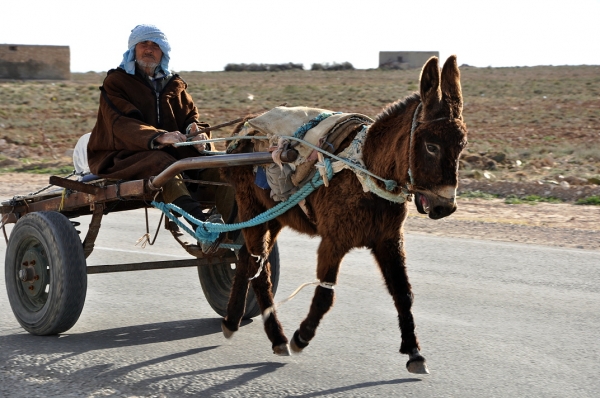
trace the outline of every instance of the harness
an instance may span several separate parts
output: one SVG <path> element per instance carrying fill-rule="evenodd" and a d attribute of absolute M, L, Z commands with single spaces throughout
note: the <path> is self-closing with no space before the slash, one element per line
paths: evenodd
<path fill-rule="evenodd" d="M 296 136 L 301 136 L 310 128 L 331 115 L 332 113 L 320 115 L 298 128 L 295 135 L 285 138 L 297 141 L 317 151 L 323 157 L 315 166 L 319 171 L 302 187 L 285 201 L 245 222 L 230 224 L 217 224 L 198 220 L 174 204 L 152 201 L 151 204 L 162 211 L 168 218 L 198 240 L 204 242 L 214 242 L 222 232 L 227 232 L 259 225 L 277 217 L 296 205 L 318 188 L 326 183 L 338 172 L 344 169 L 351 169 L 362 184 L 364 193 L 369 191 L 386 200 L 396 203 L 403 203 L 407 201 L 412 201 L 411 187 L 415 184 L 411 168 L 412 158 L 409 149 L 409 166 L 408 173 L 410 181 L 397 194 L 391 193 L 399 184 L 393 180 L 387 180 L 367 170 L 362 159 L 362 148 L 370 126 L 365 125 L 346 149 L 336 156 Z M 413 115 L 410 136 L 410 148 L 412 148 L 414 132 L 418 124 L 418 115 L 422 107 L 420 102 Z M 172 209 L 188 220 L 198 225 L 195 231 L 191 230 L 172 214 Z M 175 146 L 181 146 L 220 141 L 231 141 L 230 137 L 175 144 Z M 252 136 L 236 137 L 236 139 L 270 139 L 270 137 Z M 376 179 L 385 183 L 385 191 L 376 183 Z M 236 245 L 221 244 L 222 248 L 237 248 Z M 329 158 L 333 158 L 333 162 Z"/>
<path fill-rule="evenodd" d="M 348 147 L 343 150 L 339 155 L 334 155 L 297 137 L 304 135 L 309 128 L 308 124 L 314 126 L 332 114 L 322 114 L 300 127 L 292 137 L 285 138 L 299 141 L 317 151 L 319 156 L 319 161 L 315 166 L 319 172 L 314 174 L 310 181 L 302 187 L 285 201 L 245 222 L 233 224 L 218 224 L 203 222 L 194 218 L 176 205 L 153 201 L 152 205 L 158 208 L 172 221 L 198 240 L 204 242 L 214 242 L 221 232 L 231 231 L 259 225 L 277 217 L 298 204 L 314 191 L 322 185 L 327 185 L 329 180 L 338 172 L 347 168 L 353 171 L 361 183 L 365 192 L 371 191 L 376 195 L 386 200 L 396 203 L 403 203 L 407 201 L 412 201 L 411 189 L 414 184 L 414 179 L 411 168 L 412 160 L 411 151 L 414 133 L 418 124 L 418 115 L 423 103 L 419 103 L 414 113 L 410 132 L 409 151 L 409 166 L 408 173 L 410 181 L 397 194 L 391 193 L 398 185 L 397 181 L 383 179 L 367 170 L 362 157 L 362 149 L 370 126 L 364 125 Z M 287 298 L 267 308 L 262 314 L 263 323 L 280 306 L 293 298 L 304 288 L 311 285 L 333 290 L 336 284 L 317 280 L 301 285 Z M 171 209 L 199 226 L 193 232 L 177 218 L 172 214 Z M 258 272 L 248 280 L 256 278 L 262 271 L 266 259 L 256 255 L 259 265 Z M 269 137 L 246 136 L 237 139 L 269 139 Z M 239 248 L 239 245 L 221 244 L 222 248 Z M 376 183 L 376 179 L 384 182 L 386 189 L 383 189 Z M 193 145 L 199 142 L 188 142 L 175 145 Z M 224 139 L 202 140 L 202 142 L 208 142 L 220 141 Z M 336 159 L 333 163 L 329 158 Z"/>

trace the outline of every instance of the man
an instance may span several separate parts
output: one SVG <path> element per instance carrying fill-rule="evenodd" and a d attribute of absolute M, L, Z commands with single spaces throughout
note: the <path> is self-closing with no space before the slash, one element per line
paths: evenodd
<path fill-rule="evenodd" d="M 186 141 L 186 134 L 196 133 L 198 129 L 209 125 L 199 121 L 198 111 L 186 89 L 188 85 L 177 75 L 171 74 L 168 69 L 170 46 L 166 37 L 158 28 L 152 25 L 138 25 L 131 32 L 128 43 L 128 48 L 119 67 L 108 72 L 102 86 L 97 121 L 92 131 L 87 149 L 89 166 L 92 173 L 105 178 L 126 179 L 145 179 L 157 175 L 174 162 L 183 158 L 198 156 L 200 151 L 204 150 L 204 144 L 174 148 L 172 144 Z M 197 219 L 206 221 L 207 217 L 200 206 L 192 197 L 182 180 L 177 177 L 163 186 L 162 194 L 164 202 L 175 204 Z M 219 215 L 212 215 L 208 222 L 223 222 Z M 204 133 L 197 136 L 195 140 L 209 139 Z M 204 245 L 203 250 L 212 250 Z"/>

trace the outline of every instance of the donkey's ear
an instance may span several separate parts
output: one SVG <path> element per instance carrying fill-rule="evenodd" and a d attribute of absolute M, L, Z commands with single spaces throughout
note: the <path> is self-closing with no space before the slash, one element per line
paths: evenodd
<path fill-rule="evenodd" d="M 462 118 L 463 101 L 462 96 L 462 91 L 460 81 L 460 72 L 457 65 L 457 59 L 455 55 L 451 55 L 446 61 L 443 67 L 441 77 L 441 83 L 442 99 L 450 109 L 450 118 Z"/>
<path fill-rule="evenodd" d="M 420 93 L 423 104 L 425 114 L 435 114 L 439 109 L 439 105 L 441 100 L 440 77 L 440 72 L 438 64 L 438 58 L 434 56 L 429 59 L 423 67 L 420 78 Z"/>

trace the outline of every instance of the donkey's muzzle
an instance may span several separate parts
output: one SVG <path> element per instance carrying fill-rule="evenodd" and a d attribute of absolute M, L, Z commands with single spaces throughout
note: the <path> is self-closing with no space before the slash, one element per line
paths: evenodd
<path fill-rule="evenodd" d="M 440 219 L 448 216 L 455 212 L 457 208 L 457 206 L 455 202 L 451 203 L 441 205 L 437 205 L 433 207 L 432 211 L 430 211 L 429 216 L 432 219 Z"/>
<path fill-rule="evenodd" d="M 418 191 L 415 195 L 415 203 L 418 211 L 422 214 L 427 214 L 432 219 L 438 219 L 446 217 L 455 212 L 457 208 L 455 198 L 446 198 L 431 193 L 425 194 Z"/>

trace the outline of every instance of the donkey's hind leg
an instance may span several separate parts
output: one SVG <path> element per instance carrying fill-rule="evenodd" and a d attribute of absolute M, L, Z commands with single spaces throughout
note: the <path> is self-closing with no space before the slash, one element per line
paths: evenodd
<path fill-rule="evenodd" d="M 268 260 L 269 255 L 274 246 L 276 237 L 281 228 L 281 224 L 271 221 L 268 230 L 263 226 L 251 228 L 243 232 L 246 242 L 244 248 L 240 250 L 239 259 L 228 305 L 227 315 L 222 322 L 222 327 L 224 335 L 229 338 L 238 328 L 244 312 L 249 283 L 251 281 L 259 307 L 263 313 L 274 305 L 273 300 L 272 285 L 270 277 L 271 271 L 271 266 Z M 284 334 L 283 329 L 274 312 L 272 312 L 264 321 L 264 326 L 268 337 L 271 342 L 274 353 L 278 355 L 290 355 L 288 341 Z"/>
<path fill-rule="evenodd" d="M 343 249 L 339 242 L 336 242 L 323 238 L 318 250 L 318 256 L 317 277 L 321 283 L 315 290 L 310 309 L 308 314 L 294 334 L 290 344 L 293 351 L 299 353 L 305 348 L 314 337 L 318 326 L 323 317 L 333 305 L 335 294 L 333 288 L 336 282 L 340 264 L 344 255 L 348 250 Z"/>
<path fill-rule="evenodd" d="M 227 308 L 227 314 L 223 319 L 221 325 L 224 336 L 229 339 L 238 330 L 242 318 L 245 311 L 246 301 L 249 285 L 249 262 L 253 261 L 245 245 L 240 250 L 238 254 L 238 260 L 228 303 Z"/>
<path fill-rule="evenodd" d="M 405 254 L 402 245 L 402 237 L 399 239 L 390 239 L 376 244 L 372 249 L 372 251 L 384 277 L 388 290 L 392 296 L 399 316 L 399 325 L 401 333 L 401 338 L 400 353 L 409 354 L 409 359 L 406 365 L 408 371 L 412 373 L 425 374 L 429 373 L 427 367 L 425 358 L 419 352 L 419 343 L 415 331 L 415 326 L 413 316 L 411 309 L 413 300 L 413 296 L 405 265 Z"/>
<path fill-rule="evenodd" d="M 274 354 L 278 355 L 287 356 L 291 355 L 290 348 L 282 326 L 278 319 L 274 310 L 272 310 L 274 303 L 272 291 L 272 285 L 270 277 L 271 273 L 271 265 L 267 262 L 264 266 L 263 271 L 255 278 L 251 281 L 255 296 L 263 314 L 264 329 L 271 343 Z"/>
<path fill-rule="evenodd" d="M 251 281 L 257 302 L 263 315 L 264 329 L 272 345 L 273 352 L 278 355 L 287 356 L 291 355 L 288 340 L 284 333 L 283 328 L 277 317 L 274 307 L 274 299 L 271 278 L 271 265 L 268 261 L 268 257 L 274 246 L 278 234 L 282 227 L 277 221 L 270 221 L 268 234 L 263 236 L 264 238 L 263 246 L 267 247 L 259 259 L 265 262 L 263 270 L 254 275 Z"/>

